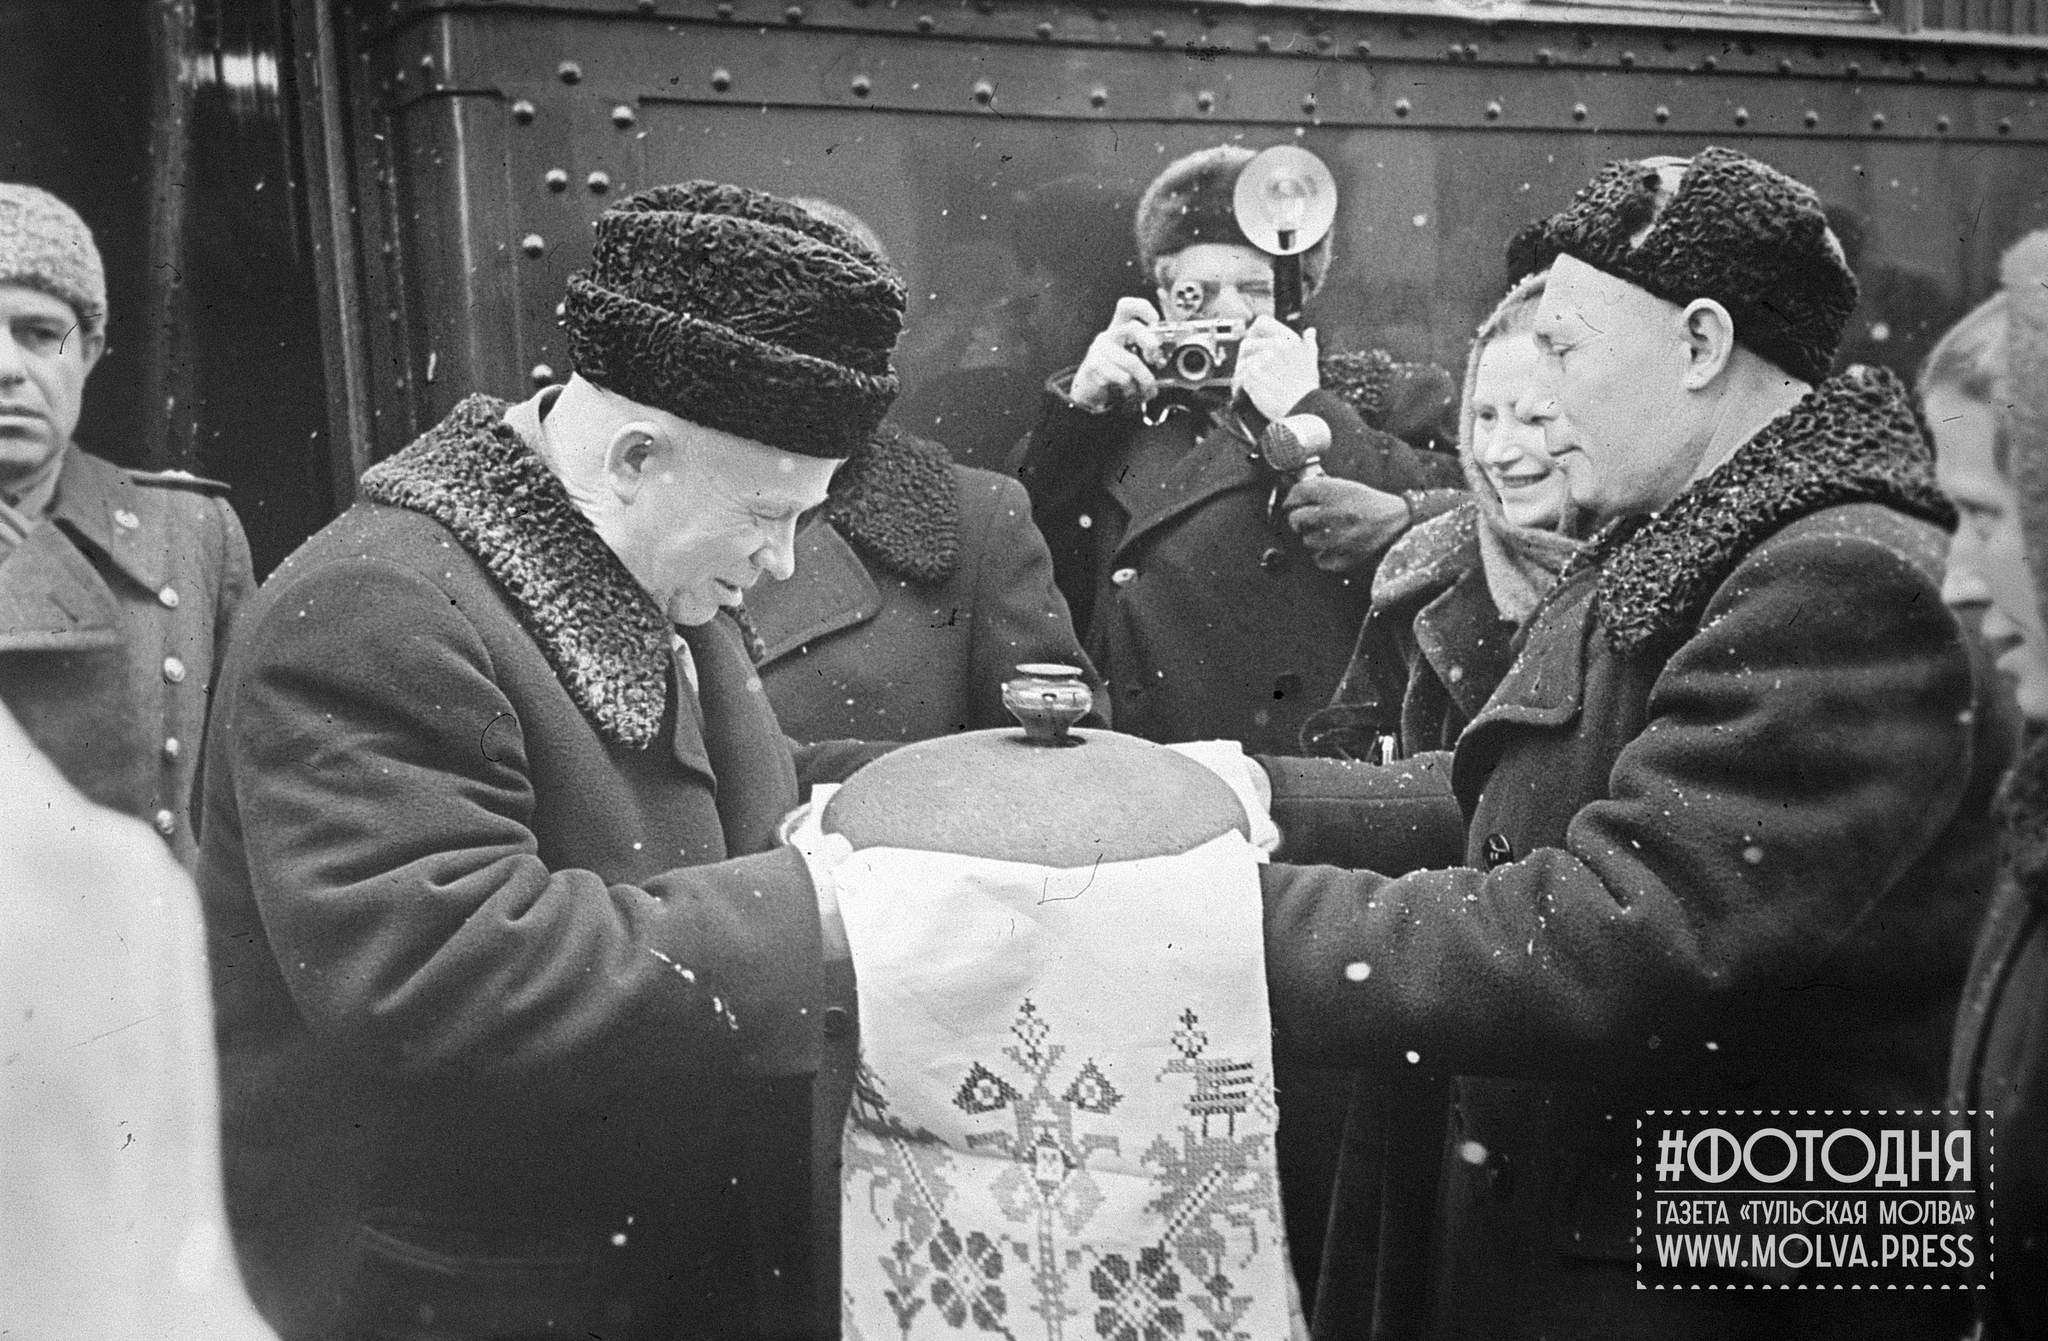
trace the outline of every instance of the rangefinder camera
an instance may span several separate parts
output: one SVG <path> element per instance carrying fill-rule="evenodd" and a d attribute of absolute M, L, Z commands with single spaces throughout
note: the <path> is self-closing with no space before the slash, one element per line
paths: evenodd
<path fill-rule="evenodd" d="M 1246 322 L 1232 319 L 1206 319 L 1159 323 L 1151 328 L 1159 341 L 1158 379 L 1163 384 L 1193 388 L 1229 386 L 1234 376 L 1240 344 L 1246 331 Z"/>

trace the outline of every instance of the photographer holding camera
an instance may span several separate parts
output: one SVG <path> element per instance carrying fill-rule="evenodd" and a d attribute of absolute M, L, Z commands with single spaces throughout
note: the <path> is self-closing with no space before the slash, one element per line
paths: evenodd
<path fill-rule="evenodd" d="M 1135 215 L 1139 258 L 1158 288 L 1158 304 L 1124 297 L 1078 368 L 1051 379 L 1040 423 L 1013 457 L 1088 651 L 1111 686 L 1118 729 L 1160 742 L 1225 737 L 1251 750 L 1293 752 L 1303 718 L 1329 701 L 1366 610 L 1377 555 L 1414 520 L 1418 491 L 1459 485 L 1454 456 L 1424 449 L 1454 443 L 1454 394 L 1449 376 L 1435 365 L 1398 363 L 1383 352 L 1323 356 L 1312 331 L 1299 335 L 1275 319 L 1273 259 L 1253 246 L 1235 220 L 1232 193 L 1253 151 L 1226 144 L 1173 162 L 1146 190 Z M 1316 414 L 1331 430 L 1321 476 L 1296 481 L 1269 468 L 1234 402 L 1248 401 L 1264 419 Z M 1329 269 L 1328 239 L 1303 254 L 1304 292 L 1312 294 Z"/>

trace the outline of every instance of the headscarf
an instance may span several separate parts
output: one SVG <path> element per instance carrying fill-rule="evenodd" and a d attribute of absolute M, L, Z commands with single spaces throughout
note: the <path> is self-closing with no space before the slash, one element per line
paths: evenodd
<path fill-rule="evenodd" d="M 1514 312 L 1524 303 L 1533 303 L 1542 292 L 1545 276 L 1540 272 L 1519 280 L 1478 328 L 1466 362 L 1459 425 L 1459 459 L 1477 508 L 1477 534 L 1485 577 L 1495 605 L 1504 618 L 1518 625 L 1527 619 L 1577 547 L 1569 502 L 1563 523 L 1557 531 L 1514 524 L 1506 518 L 1499 494 L 1476 457 L 1474 430 L 1476 421 L 1475 387 L 1481 355 L 1490 343 L 1500 337 Z"/>

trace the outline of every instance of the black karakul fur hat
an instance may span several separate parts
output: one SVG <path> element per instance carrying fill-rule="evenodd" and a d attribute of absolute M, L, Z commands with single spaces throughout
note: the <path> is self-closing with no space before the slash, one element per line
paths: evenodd
<path fill-rule="evenodd" d="M 1237 145 L 1219 145 L 1190 154 L 1171 163 L 1145 190 L 1136 209 L 1134 227 L 1140 262 L 1148 280 L 1154 276 L 1156 261 L 1195 245 L 1204 243 L 1243 246 L 1258 250 L 1236 222 L 1234 203 L 1237 180 L 1256 152 Z M 1311 294 L 1319 288 L 1330 261 L 1330 238 L 1328 234 L 1302 255 L 1304 289 Z"/>
<path fill-rule="evenodd" d="M 743 187 L 695 181 L 645 190 L 622 201 L 599 217 L 591 267 L 569 278 L 564 312 L 574 370 L 616 394 L 701 425 L 809 457 L 848 457 L 874 432 L 900 386 L 890 361 L 903 321 L 907 294 L 894 268 L 845 230 L 786 200 Z"/>
<path fill-rule="evenodd" d="M 1801 381 L 1817 383 L 1828 377 L 1845 324 L 1857 302 L 1858 286 L 1813 190 L 1765 164 L 1729 149 L 1708 146 L 1690 159 L 1677 188 L 1658 210 L 1659 169 L 1653 161 L 1625 160 L 1610 162 L 1565 211 L 1522 228 L 1508 244 L 1508 267 L 1513 280 L 1546 267 L 1562 253 L 1681 306 L 1701 297 L 1720 302 L 1734 319 L 1737 342 Z"/>

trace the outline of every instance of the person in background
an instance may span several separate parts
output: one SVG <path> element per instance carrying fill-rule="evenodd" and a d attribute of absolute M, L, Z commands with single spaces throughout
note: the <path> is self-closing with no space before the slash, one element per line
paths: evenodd
<path fill-rule="evenodd" d="M 2012 685 L 2027 728 L 2022 750 L 1996 796 L 1999 860 L 1996 890 L 1963 993 L 1951 1062 L 1949 1107 L 1973 1128 L 1980 1196 L 1978 1223 L 1992 1225 L 1995 1251 L 1985 1256 L 1978 1300 L 1984 1341 L 2048 1338 L 2048 731 L 2048 535 L 2048 230 L 2023 239 L 2004 257 L 2002 289 L 1943 336 L 1931 352 L 1920 381 L 1924 407 L 1937 443 L 1937 476 L 1962 518 L 1950 547 L 1943 599 L 1960 613 L 1980 619 L 1987 650 Z"/>
<path fill-rule="evenodd" d="M 1460 417 L 1460 456 L 1469 488 L 1452 509 L 1420 523 L 1389 548 L 1374 574 L 1372 607 L 1349 668 L 1330 705 L 1309 718 L 1303 729 L 1304 753 L 1380 761 L 1454 747 L 1459 732 L 1484 704 L 1512 662 L 1514 637 L 1577 547 L 1568 482 L 1549 456 L 1543 431 L 1556 412 L 1533 333 L 1545 278 L 1539 273 L 1517 283 L 1478 328 L 1466 365 Z M 1313 1290 L 1316 1335 L 1332 1340 L 1373 1334 L 1373 1323 L 1419 1316 L 1428 1285 L 1429 1230 L 1446 1119 L 1446 1078 L 1406 1067 L 1360 1074 L 1352 1086 L 1335 1175 L 1320 1274 Z M 1399 648 L 1401 663 L 1385 655 L 1388 645 Z"/>
<path fill-rule="evenodd" d="M 1039 424 L 1014 458 L 1054 558 L 1055 574 L 1097 667 L 1109 682 L 1117 728 L 1156 742 L 1233 738 L 1258 751 L 1291 751 L 1306 715 L 1331 697 L 1369 603 L 1369 565 L 1327 570 L 1269 505 L 1275 490 L 1301 489 L 1266 466 L 1229 405 L 1240 389 L 1268 420 L 1303 412 L 1323 417 L 1333 437 L 1321 463 L 1329 474 L 1376 487 L 1379 499 L 1456 480 L 1452 457 L 1416 448 L 1454 440 L 1451 379 L 1435 366 L 1398 363 L 1382 352 L 1321 358 L 1316 343 L 1275 321 L 1272 258 L 1251 245 L 1234 219 L 1233 192 L 1252 150 L 1225 144 L 1178 159 L 1147 187 L 1134 221 L 1140 264 L 1157 289 L 1159 305 L 1124 297 L 1078 367 L 1050 380 Z M 1163 315 L 1175 321 L 1224 318 L 1249 323 L 1230 387 L 1162 390 L 1156 327 Z M 1395 496 L 1358 547 L 1374 557 L 1410 520 L 1408 502 Z M 1304 288 L 1313 294 L 1330 264 L 1327 237 L 1303 256 Z"/>
<path fill-rule="evenodd" d="M 1374 572 L 1372 609 L 1349 668 L 1329 706 L 1308 718 L 1301 740 L 1305 753 L 1372 760 L 1384 737 L 1394 737 L 1400 756 L 1453 748 L 1459 733 L 1485 702 L 1512 662 L 1514 636 L 1578 546 L 1568 483 L 1544 446 L 1544 427 L 1555 414 L 1533 329 L 1545 281 L 1538 273 L 1516 284 L 1479 328 L 1468 358 L 1460 416 L 1460 457 L 1469 491 L 1451 509 L 1418 525 L 1390 547 Z M 1388 638 L 1401 650 L 1401 663 L 1391 663 L 1381 652 Z"/>
<path fill-rule="evenodd" d="M 908 740 L 1015 725 L 1001 701 L 1001 687 L 1020 663 L 1062 663 L 1079 668 L 1095 690 L 1102 709 L 1085 725 L 1106 725 L 1107 697 L 1079 644 L 1024 489 L 1011 477 L 955 464 L 945 447 L 885 421 L 833 476 L 826 502 L 799 521 L 794 575 L 763 582 L 750 591 L 746 605 L 764 647 L 757 667 L 783 730 L 796 740 Z M 855 235 L 878 257 L 888 253 L 866 222 L 830 202 L 802 199 L 795 202 Z"/>
<path fill-rule="evenodd" d="M 905 291 L 895 271 L 846 232 L 783 200 L 741 187 L 695 182 L 637 192 L 599 217 L 591 267 L 568 278 L 565 311 L 573 376 L 515 405 L 477 394 L 361 480 L 359 501 L 286 560 L 249 605 L 220 679 L 206 761 L 201 885 L 221 1036 L 229 1208 L 251 1293 L 287 1335 L 506 1341 L 558 1334 L 630 1341 L 808 1335 L 810 1077 L 820 1048 L 822 965 L 847 953 L 834 905 L 775 831 L 807 782 L 838 780 L 888 746 L 790 746 L 753 671 L 739 600 L 760 577 L 790 575 L 796 522 L 889 408 Z"/>
<path fill-rule="evenodd" d="M 188 810 L 212 676 L 236 609 L 254 587 L 248 544 L 221 485 L 182 473 L 127 470 L 83 450 L 74 440 L 89 377 L 105 349 L 107 298 L 102 261 L 87 224 L 62 201 L 32 185 L 0 182 L 0 698 L 69 780 L 94 801 L 147 820 L 188 868 L 198 847 Z"/>
<path fill-rule="evenodd" d="M 267 1341 L 274 1337 L 250 1304 L 236 1273 L 222 1200 L 215 1060 L 202 927 L 191 880 L 145 824 L 94 803 L 73 786 L 0 703 L 0 1081 L 0 1336 L 31 1338 L 161 1338 L 165 1341 Z"/>
<path fill-rule="evenodd" d="M 1970 632 L 1939 600 L 1949 509 L 1905 388 L 1881 369 L 1830 370 L 1857 289 L 1810 188 L 1743 154 L 1710 146 L 1692 157 L 1611 162 L 1563 211 L 1520 232 L 1508 249 L 1512 274 L 1548 272 L 1535 326 L 1558 410 L 1545 441 L 1579 508 L 1598 526 L 1523 627 L 1521 652 L 1453 751 L 1385 768 L 1328 759 L 1265 760 L 1282 845 L 1265 871 L 1267 974 L 1280 1052 L 1385 1071 L 1412 1068 L 1460 1078 L 1433 1212 L 1426 1334 L 1447 1338 L 1903 1338 L 1945 1334 L 1960 1312 L 1957 1292 L 1766 1291 L 1739 1265 L 1705 1277 L 1638 1261 L 1636 1118 L 1653 1109 L 1935 1108 L 1970 948 L 1992 880 L 1989 798 L 2008 756 Z M 1449 841 L 1435 851 L 1394 851 L 1438 826 Z"/>

